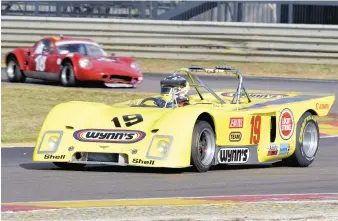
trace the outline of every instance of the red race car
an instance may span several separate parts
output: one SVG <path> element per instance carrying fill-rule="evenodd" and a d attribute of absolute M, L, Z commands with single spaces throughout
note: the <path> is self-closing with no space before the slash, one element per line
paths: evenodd
<path fill-rule="evenodd" d="M 108 87 L 137 87 L 143 80 L 143 74 L 141 73 L 139 63 L 132 58 L 128 57 L 114 56 L 108 56 L 104 50 L 97 43 L 90 39 L 71 38 L 59 37 L 46 37 L 36 42 L 31 48 L 17 48 L 7 53 L 5 57 L 6 60 L 8 80 L 11 82 L 24 82 L 26 77 L 51 81 L 58 81 L 64 86 L 75 86 L 78 81 L 98 81 L 102 82 Z"/>

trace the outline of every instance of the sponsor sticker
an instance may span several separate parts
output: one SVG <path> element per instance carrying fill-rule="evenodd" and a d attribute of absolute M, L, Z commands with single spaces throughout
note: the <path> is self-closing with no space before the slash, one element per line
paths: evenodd
<path fill-rule="evenodd" d="M 220 163 L 231 164 L 244 163 L 248 162 L 249 156 L 249 149 L 247 148 L 222 148 L 224 149 L 220 149 L 218 153 L 218 162 Z"/>
<path fill-rule="evenodd" d="M 154 160 L 150 160 L 146 161 L 139 159 L 133 159 L 132 162 L 134 163 L 148 165 L 154 165 L 155 161 Z"/>
<path fill-rule="evenodd" d="M 250 98 L 254 98 L 267 99 L 280 98 L 287 97 L 287 95 L 283 94 L 272 94 L 256 93 L 250 93 L 248 94 Z M 223 93 L 220 95 L 224 96 L 231 97 L 235 96 L 235 93 Z M 243 95 L 242 93 L 241 97 L 245 97 L 244 93 Z"/>
<path fill-rule="evenodd" d="M 230 118 L 229 127 L 230 128 L 243 128 L 243 124 L 244 118 Z"/>
<path fill-rule="evenodd" d="M 280 150 L 279 155 L 285 155 L 289 153 L 289 144 L 283 143 L 284 144 L 280 144 Z"/>
<path fill-rule="evenodd" d="M 284 109 L 281 113 L 279 121 L 279 128 L 280 136 L 285 140 L 289 140 L 293 133 L 295 125 L 294 118 L 292 113 L 291 110 L 287 109 Z"/>
<path fill-rule="evenodd" d="M 270 144 L 268 150 L 268 154 L 266 155 L 271 156 L 277 155 L 278 151 L 278 145 L 276 144 Z"/>
<path fill-rule="evenodd" d="M 116 130 L 94 129 L 83 129 L 74 132 L 73 137 L 77 140 L 84 142 L 94 142 L 115 143 L 133 143 L 138 142 L 144 138 L 146 134 L 145 133 L 141 131 L 131 130 Z"/>
<path fill-rule="evenodd" d="M 58 160 L 65 159 L 65 155 L 59 155 L 45 154 L 44 157 L 44 159 L 54 159 Z"/>
<path fill-rule="evenodd" d="M 231 132 L 229 135 L 229 140 L 232 142 L 236 142 L 240 141 L 242 137 L 242 133 L 240 132 Z"/>
<path fill-rule="evenodd" d="M 323 104 L 317 103 L 316 105 L 316 109 L 321 110 L 325 109 L 329 109 L 329 104 Z"/>

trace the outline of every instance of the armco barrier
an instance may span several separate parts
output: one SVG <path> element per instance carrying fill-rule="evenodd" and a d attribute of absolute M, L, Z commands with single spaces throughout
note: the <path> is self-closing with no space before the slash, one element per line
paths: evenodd
<path fill-rule="evenodd" d="M 114 52 L 120 55 L 148 58 L 203 60 L 244 61 L 300 63 L 325 64 L 338 64 L 338 25 L 269 24 L 249 23 L 203 22 L 181 21 L 135 20 L 127 19 L 69 18 L 2 16 L 2 28 L 1 32 L 2 42 L 2 53 L 19 46 L 29 47 L 36 41 L 45 36 L 57 36 L 61 34 L 67 36 L 92 38 L 102 45 L 107 52 Z"/>

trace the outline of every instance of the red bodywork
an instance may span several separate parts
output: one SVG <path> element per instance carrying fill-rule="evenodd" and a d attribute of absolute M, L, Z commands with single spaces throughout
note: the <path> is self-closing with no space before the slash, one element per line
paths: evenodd
<path fill-rule="evenodd" d="M 60 80 L 60 73 L 63 64 L 67 61 L 72 63 L 74 74 L 77 80 L 82 81 L 100 81 L 105 83 L 112 87 L 122 85 L 126 85 L 136 87 L 143 81 L 143 75 L 140 71 L 138 62 L 129 57 L 113 56 L 101 55 L 100 53 L 104 51 L 97 43 L 90 39 L 76 38 L 46 37 L 36 42 L 31 48 L 17 48 L 7 53 L 5 57 L 6 59 L 6 65 L 9 58 L 14 56 L 25 76 L 38 79 L 49 80 Z M 79 43 L 91 46 L 100 52 L 96 55 L 89 55 L 84 52 L 86 51 L 72 53 L 72 51 L 68 52 L 59 48 L 66 45 L 78 44 Z M 82 59 L 89 61 L 86 67 L 81 66 L 79 62 Z M 49 45 L 48 51 L 43 50 L 41 44 L 46 45 L 46 41 Z M 87 47 L 86 52 L 90 51 Z M 131 67 L 132 63 L 134 67 Z"/>

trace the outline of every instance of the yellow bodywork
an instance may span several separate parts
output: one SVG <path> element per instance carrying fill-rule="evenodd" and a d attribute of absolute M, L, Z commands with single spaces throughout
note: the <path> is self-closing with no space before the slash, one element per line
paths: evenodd
<path fill-rule="evenodd" d="M 194 126 L 199 117 L 210 116 L 213 122 L 216 136 L 216 146 L 224 148 L 239 147 L 257 147 L 257 163 L 273 161 L 291 156 L 295 150 L 297 135 L 297 123 L 300 117 L 307 111 L 319 116 L 327 115 L 335 99 L 334 95 L 328 95 L 263 91 L 248 91 L 249 94 L 256 94 L 284 95 L 280 97 L 258 98 L 252 95 L 250 103 L 243 97 L 240 104 L 231 104 L 233 90 L 223 90 L 216 92 L 227 104 L 220 104 L 211 94 L 206 94 L 203 101 L 198 95 L 190 96 L 190 105 L 176 108 L 130 107 L 130 101 L 111 105 L 87 102 L 71 102 L 60 104 L 53 108 L 45 119 L 36 143 L 33 155 L 33 161 L 50 162 L 71 162 L 75 152 L 106 153 L 118 153 L 125 163 L 117 165 L 129 165 L 153 167 L 162 167 L 179 168 L 191 166 L 191 143 Z M 80 141 L 79 139 L 87 140 L 88 130 L 125 130 L 124 133 L 134 129 L 132 143 L 123 138 L 117 143 L 106 142 L 107 139 L 93 139 L 88 142 Z M 279 122 L 281 113 L 285 108 L 289 109 L 293 114 L 294 125 L 291 137 L 287 140 L 282 139 L 279 129 Z M 167 155 L 158 152 L 159 142 L 166 142 L 170 145 Z M 274 140 L 270 138 L 272 116 L 276 121 L 276 135 Z M 287 154 L 279 155 L 280 151 L 279 146 L 284 143 L 290 146 Z M 277 152 L 269 157 L 268 153 L 270 144 L 276 144 Z M 130 126 L 126 126 L 128 122 L 137 122 Z M 143 99 L 131 101 L 136 104 Z M 237 119 L 243 117 L 243 121 Z M 107 136 L 101 133 L 101 137 Z M 232 126 L 240 128 L 229 128 Z M 49 143 L 55 145 L 50 147 Z"/>

